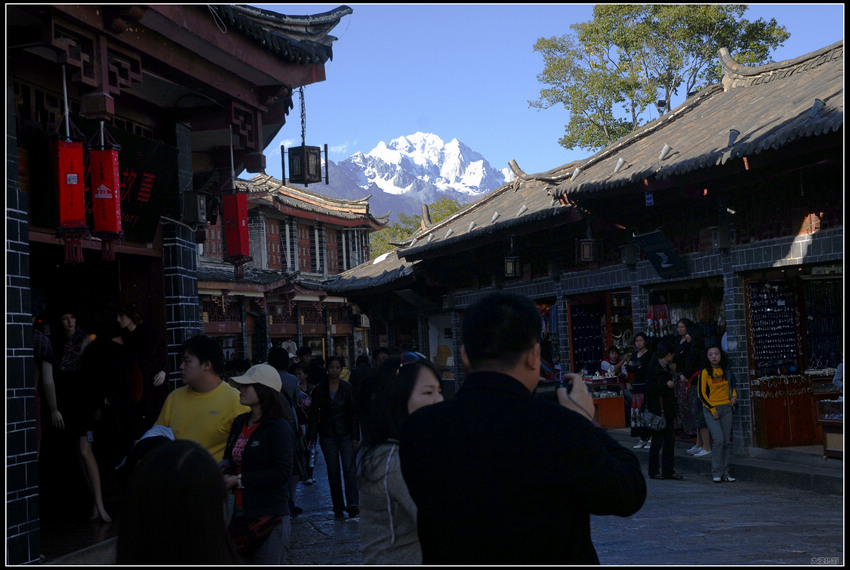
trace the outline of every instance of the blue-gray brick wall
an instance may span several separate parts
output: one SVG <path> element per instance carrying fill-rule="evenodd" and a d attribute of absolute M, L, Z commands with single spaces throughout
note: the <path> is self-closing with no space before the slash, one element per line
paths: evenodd
<path fill-rule="evenodd" d="M 165 282 L 166 326 L 171 387 L 180 387 L 179 358 L 179 348 L 185 340 L 203 332 L 202 315 L 198 293 L 197 274 L 197 246 L 194 229 L 180 223 L 166 223 L 163 230 L 163 269 Z M 182 191 L 193 188 L 193 175 L 191 157 L 191 130 L 184 125 L 177 125 L 175 133 L 176 145 L 178 150 L 177 175 L 177 182 L 181 192 L 178 203 L 182 204 Z"/>
<path fill-rule="evenodd" d="M 39 561 L 40 545 L 40 530 L 37 458 L 35 393 L 33 371 L 32 321 L 30 307 L 28 219 L 27 195 L 21 191 L 19 184 L 17 142 L 15 130 L 11 129 L 7 131 L 6 266 L 6 533 L 6 565 L 13 565 L 33 563 Z M 12 82 L 7 82 L 7 125 L 15 125 L 15 100 Z"/>

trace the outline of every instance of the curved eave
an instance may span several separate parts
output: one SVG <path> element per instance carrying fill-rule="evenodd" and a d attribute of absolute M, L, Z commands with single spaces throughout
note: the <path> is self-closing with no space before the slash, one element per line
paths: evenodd
<path fill-rule="evenodd" d="M 237 282 L 234 278 L 234 266 L 223 262 L 216 262 L 202 261 L 198 266 L 197 272 L 199 288 L 206 289 L 219 289 L 237 292 L 241 290 L 248 291 L 260 291 L 265 292 L 282 286 L 291 280 L 290 276 L 280 271 L 258 269 L 249 264 L 243 265 L 244 277 Z"/>
<path fill-rule="evenodd" d="M 414 268 L 411 264 L 391 270 L 384 271 L 376 275 L 357 277 L 347 277 L 340 275 L 332 281 L 323 282 L 323 285 L 328 292 L 340 295 L 351 295 L 357 293 L 365 294 L 378 292 L 390 286 L 394 288 L 400 285 L 405 285 L 415 281 Z"/>
<path fill-rule="evenodd" d="M 393 250 L 374 259 L 361 264 L 335 276 L 322 283 L 331 292 L 342 294 L 350 294 L 354 292 L 368 292 L 372 293 L 391 285 L 407 284 L 415 279 L 415 267 L 418 262 L 409 262 L 399 257 L 398 250 Z"/>
<path fill-rule="evenodd" d="M 252 38 L 260 45 L 284 61 L 302 65 L 313 64 L 323 64 L 334 57 L 331 44 L 338 38 L 329 35 L 329 31 L 339 24 L 342 17 L 354 12 L 349 6 L 342 6 L 330 11 L 315 15 L 289 16 L 246 5 L 211 5 L 224 25 L 235 29 Z"/>
<path fill-rule="evenodd" d="M 413 261 L 459 249 L 469 249 L 474 247 L 483 240 L 489 240 L 493 237 L 503 235 L 518 227 L 525 226 L 529 229 L 540 229 L 539 223 L 544 222 L 549 225 L 561 217 L 567 218 L 575 215 L 574 208 L 559 206 L 526 213 L 521 216 L 479 228 L 475 228 L 469 232 L 434 241 L 428 244 L 427 239 L 424 244 L 403 249 L 399 254 L 407 260 Z M 564 223 L 571 221 L 567 219 Z"/>

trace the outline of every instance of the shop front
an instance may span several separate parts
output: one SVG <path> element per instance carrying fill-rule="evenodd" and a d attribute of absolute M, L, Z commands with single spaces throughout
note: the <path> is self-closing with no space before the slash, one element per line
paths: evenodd
<path fill-rule="evenodd" d="M 614 346 L 624 353 L 631 348 L 635 327 L 633 320 L 631 289 L 623 289 L 612 291 L 583 294 L 569 298 L 569 339 L 570 353 L 573 370 L 592 375 L 601 370 L 601 361 L 607 357 L 607 349 Z"/>
<path fill-rule="evenodd" d="M 819 402 L 837 401 L 840 393 L 832 381 L 837 367 L 842 360 L 843 316 L 842 297 L 843 293 L 841 267 L 836 265 L 790 267 L 786 269 L 754 273 L 745 277 L 746 293 L 748 340 L 747 354 L 752 400 L 754 435 L 757 446 L 767 448 L 823 444 L 824 438 L 823 426 L 819 422 Z M 839 418 L 832 416 L 830 426 Z"/>

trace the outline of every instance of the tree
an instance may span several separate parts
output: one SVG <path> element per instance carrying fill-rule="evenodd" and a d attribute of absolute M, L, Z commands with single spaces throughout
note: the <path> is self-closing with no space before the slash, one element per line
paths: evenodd
<path fill-rule="evenodd" d="M 407 215 L 403 213 L 398 214 L 399 221 L 389 225 L 381 231 L 370 233 L 371 260 L 396 248 L 392 243 L 401 243 L 421 228 L 422 219 L 421 215 Z M 456 200 L 443 196 L 438 200 L 428 205 L 431 222 L 436 223 L 451 216 L 466 207 Z"/>
<path fill-rule="evenodd" d="M 726 47 L 738 62 L 748 65 L 757 65 L 770 62 L 770 52 L 784 43 L 791 35 L 773 19 L 751 22 L 743 18 L 747 5 L 719 5 L 671 4 L 635 5 L 606 4 L 594 6 L 594 20 L 569 26 L 574 31 L 564 36 L 538 39 L 533 48 L 543 56 L 544 68 L 537 80 L 545 85 L 538 100 L 529 102 L 530 106 L 542 109 L 562 104 L 571 115 L 559 144 L 567 148 L 599 149 L 645 124 L 653 107 L 659 116 L 673 109 L 672 98 L 680 94 L 689 94 L 720 80 L 719 48 Z"/>

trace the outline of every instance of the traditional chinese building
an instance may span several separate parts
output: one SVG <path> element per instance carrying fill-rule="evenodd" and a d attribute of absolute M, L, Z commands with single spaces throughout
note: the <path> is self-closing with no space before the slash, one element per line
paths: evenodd
<path fill-rule="evenodd" d="M 369 234 L 386 226 L 388 213 L 376 219 L 369 211 L 368 199 L 356 200 L 335 199 L 304 188 L 285 184 L 267 175 L 258 175 L 247 181 L 237 180 L 237 188 L 247 194 L 251 262 L 245 265 L 244 277 L 233 280 L 234 267 L 222 261 L 223 244 L 222 219 L 206 229 L 207 237 L 199 247 L 199 288 L 205 333 L 220 340 L 228 358 L 246 358 L 257 361 L 265 360 L 269 346 L 292 342 L 298 347 L 310 346 L 316 356 L 342 355 L 348 364 L 361 352 L 370 348 L 370 339 L 361 319 L 358 307 L 351 305 L 344 296 L 330 295 L 324 290 L 323 281 L 369 259 Z"/>
<path fill-rule="evenodd" d="M 204 330 L 204 303 L 199 295 L 198 242 L 235 190 L 234 172 L 261 173 L 265 167 L 264 151 L 286 122 L 296 88 L 323 81 L 335 38 L 329 33 L 351 9 L 346 6 L 311 16 L 288 16 L 242 5 L 20 5 L 6 7 L 7 53 L 7 265 L 7 450 L 7 564 L 37 562 L 41 554 L 56 555 L 42 550 L 40 510 L 62 507 L 42 495 L 46 481 L 76 468 L 75 464 L 38 469 L 30 307 L 30 289 L 39 290 L 49 308 L 42 326 L 49 326 L 58 307 L 73 303 L 80 325 L 91 333 L 106 334 L 115 321 L 114 302 L 135 301 L 170 356 L 169 370 L 172 383 L 178 382 L 177 350 L 184 340 Z M 95 161 L 94 151 L 107 151 L 110 159 Z M 104 212 L 112 226 L 99 225 Z M 272 286 L 285 281 L 271 277 Z"/>
<path fill-rule="evenodd" d="M 722 49 L 723 81 L 699 91 L 677 108 L 583 160 L 530 176 L 512 163 L 517 179 L 444 221 L 423 229 L 382 259 L 344 273 L 327 283 L 327 290 L 356 302 L 393 347 L 415 346 L 443 365 L 444 378 L 462 382 L 464 371 L 459 361 L 460 329 L 464 308 L 489 292 L 500 289 L 524 294 L 535 300 L 542 313 L 544 350 L 562 371 L 597 371 L 608 346 L 630 347 L 634 333 L 645 332 L 654 341 L 670 337 L 679 318 L 694 320 L 708 340 L 718 340 L 725 328 L 732 370 L 738 379 L 739 404 L 732 438 L 739 454 L 751 448 L 818 444 L 824 440 L 817 402 L 838 396 L 831 382 L 835 367 L 843 358 L 843 41 L 794 59 L 752 68 L 739 65 Z M 621 404 L 618 417 L 607 418 L 606 428 L 626 425 Z"/>

